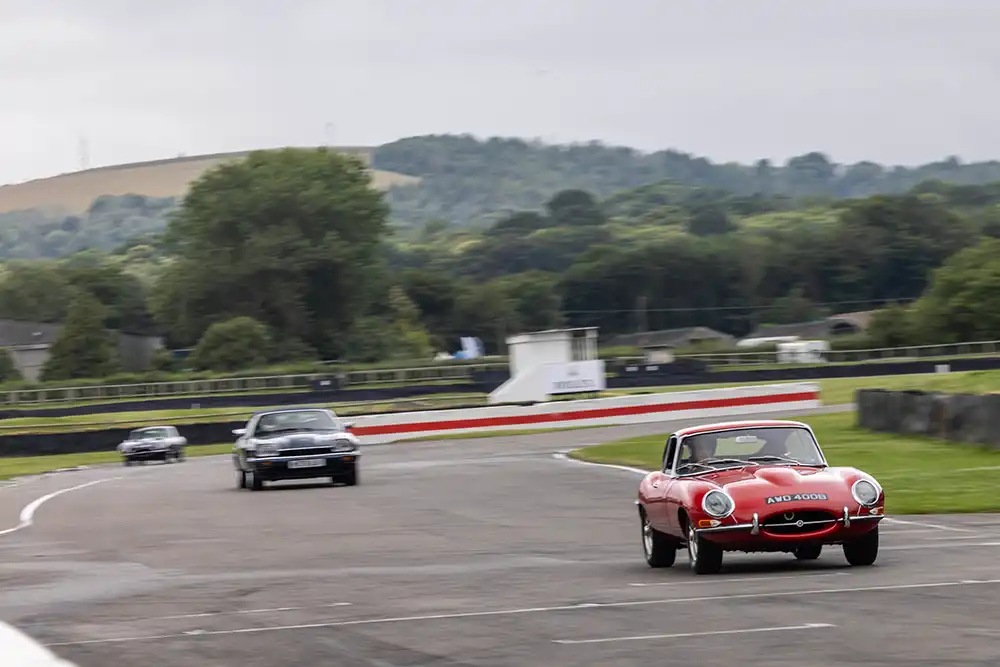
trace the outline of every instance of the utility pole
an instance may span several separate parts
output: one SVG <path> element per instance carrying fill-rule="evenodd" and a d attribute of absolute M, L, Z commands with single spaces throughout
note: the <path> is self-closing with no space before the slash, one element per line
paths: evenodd
<path fill-rule="evenodd" d="M 648 297 L 644 294 L 637 298 L 635 314 L 636 318 L 637 333 L 644 333 L 648 331 Z"/>
<path fill-rule="evenodd" d="M 87 140 L 84 134 L 80 133 L 78 140 L 78 157 L 80 166 L 80 170 L 85 170 L 89 168 L 89 149 Z"/>

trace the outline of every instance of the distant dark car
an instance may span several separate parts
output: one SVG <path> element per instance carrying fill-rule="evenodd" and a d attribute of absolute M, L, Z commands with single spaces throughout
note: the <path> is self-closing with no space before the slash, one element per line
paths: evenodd
<path fill-rule="evenodd" d="M 123 465 L 129 466 L 137 462 L 143 462 L 151 460 L 159 460 L 167 463 L 173 461 L 183 461 L 185 457 L 184 447 L 188 444 L 186 438 L 180 435 L 175 426 L 154 426 L 137 429 L 130 432 L 126 440 L 119 444 L 117 448 L 123 459 Z"/>
<path fill-rule="evenodd" d="M 269 411 L 256 414 L 249 420 L 245 428 L 232 431 L 239 437 L 234 446 L 233 460 L 236 471 L 238 488 L 261 490 L 266 482 L 285 480 L 328 478 L 331 484 L 342 483 L 352 487 L 358 483 L 358 468 L 361 456 L 358 439 L 348 430 L 352 423 L 341 421 L 333 411 L 327 409 L 298 408 Z"/>

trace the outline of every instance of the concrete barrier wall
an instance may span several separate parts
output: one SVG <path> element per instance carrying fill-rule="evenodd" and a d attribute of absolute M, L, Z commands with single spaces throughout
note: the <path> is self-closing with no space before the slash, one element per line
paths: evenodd
<path fill-rule="evenodd" d="M 857 422 L 860 427 L 876 431 L 908 435 L 923 435 L 951 441 L 982 445 L 1000 449 L 1000 394 L 952 394 L 917 391 L 893 391 L 874 389 L 856 391 Z"/>
<path fill-rule="evenodd" d="M 384 442 L 412 437 L 421 437 L 473 432 L 629 424 L 713 417 L 728 418 L 741 415 L 814 408 L 821 406 L 819 385 L 812 383 L 791 383 L 709 390 L 664 393 L 569 401 L 555 401 L 526 406 L 496 406 L 454 411 L 445 410 L 361 416 L 354 419 L 353 432 L 358 435 L 362 443 Z"/>

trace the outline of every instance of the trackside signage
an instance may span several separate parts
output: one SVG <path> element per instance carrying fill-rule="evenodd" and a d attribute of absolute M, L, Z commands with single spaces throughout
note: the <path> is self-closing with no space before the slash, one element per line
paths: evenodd
<path fill-rule="evenodd" d="M 552 395 L 604 391 L 606 387 L 606 378 L 603 360 L 589 360 L 568 363 L 552 364 L 548 365 L 548 393 Z"/>

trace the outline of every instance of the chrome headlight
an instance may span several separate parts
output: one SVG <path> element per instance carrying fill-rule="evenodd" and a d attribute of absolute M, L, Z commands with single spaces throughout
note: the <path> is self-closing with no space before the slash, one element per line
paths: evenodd
<path fill-rule="evenodd" d="M 863 506 L 870 507 L 876 503 L 880 495 L 880 490 L 873 482 L 867 479 L 860 479 L 853 484 L 851 488 L 852 495 L 856 502 Z"/>
<path fill-rule="evenodd" d="M 702 501 L 702 509 L 709 515 L 718 519 L 727 517 L 735 510 L 735 502 L 728 493 L 717 489 L 713 489 L 706 494 Z"/>
<path fill-rule="evenodd" d="M 334 451 L 349 451 L 354 449 L 354 444 L 349 438 L 339 437 L 333 440 L 331 444 Z"/>
<path fill-rule="evenodd" d="M 262 457 L 270 457 L 277 456 L 280 451 L 279 445 L 276 443 L 267 442 L 269 443 L 262 443 L 258 444 L 255 451 L 257 456 Z"/>

